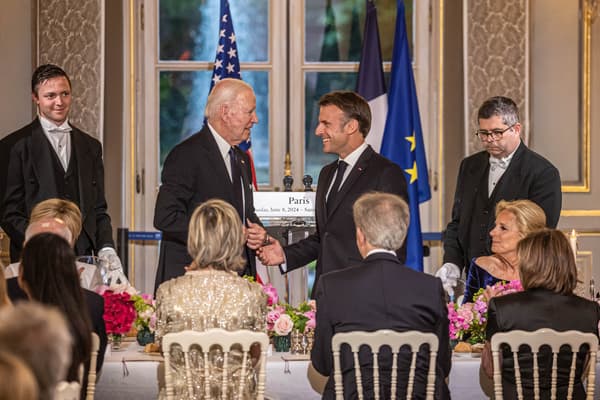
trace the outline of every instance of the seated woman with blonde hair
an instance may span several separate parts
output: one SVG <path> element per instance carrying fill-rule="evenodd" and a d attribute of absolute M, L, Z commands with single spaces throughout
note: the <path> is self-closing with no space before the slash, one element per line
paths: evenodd
<path fill-rule="evenodd" d="M 546 328 L 562 331 L 574 330 L 598 336 L 598 324 L 600 320 L 600 307 L 597 303 L 578 296 L 573 293 L 577 283 L 577 270 L 573 253 L 568 240 L 562 232 L 557 230 L 545 230 L 533 233 L 522 239 L 518 246 L 518 254 L 520 262 L 520 276 L 524 291 L 492 298 L 489 304 L 486 332 L 486 343 L 481 361 L 482 369 L 490 379 L 493 375 L 492 355 L 489 342 L 495 333 L 517 330 L 531 331 Z M 517 399 L 514 377 L 514 364 L 511 352 L 507 351 L 502 354 L 502 382 L 504 399 Z M 540 378 L 541 399 L 549 398 L 549 387 L 552 356 L 542 350 L 541 354 L 543 358 L 538 359 Z M 583 354 L 578 355 L 574 380 L 575 384 L 572 399 L 585 399 L 586 395 L 581 379 L 584 362 Z M 533 371 L 520 363 L 521 376 L 524 387 L 524 398 L 529 399 L 533 398 Z M 562 399 L 567 394 L 568 374 L 558 372 L 557 398 Z M 562 350 L 558 356 L 558 368 L 562 371 L 569 368 L 571 359 L 571 352 L 564 354 Z M 518 355 L 520 360 L 529 361 L 528 365 L 532 365 L 531 354 Z"/>
<path fill-rule="evenodd" d="M 211 328 L 220 328 L 228 330 L 246 329 L 256 331 L 265 331 L 266 297 L 259 285 L 239 277 L 237 272 L 244 268 L 245 261 L 242 256 L 245 242 L 241 220 L 236 210 L 229 204 L 221 200 L 212 199 L 202 204 L 193 212 L 190 222 L 188 241 L 188 251 L 194 262 L 187 268 L 185 275 L 165 282 L 158 288 L 156 297 L 157 311 L 157 338 L 160 339 L 168 333 L 185 330 L 204 331 Z M 231 352 L 229 362 L 231 374 L 228 378 L 228 398 L 238 395 L 240 378 L 244 381 L 242 397 L 246 399 L 254 398 L 256 389 L 256 375 L 250 359 L 247 376 L 240 377 L 239 373 L 242 360 L 242 352 Z M 185 367 L 182 353 L 175 348 L 171 348 L 171 367 L 174 380 L 175 397 L 179 399 L 188 399 L 185 383 Z M 210 354 L 209 377 L 211 384 L 211 398 L 221 398 L 222 372 L 223 359 L 220 351 L 212 349 Z M 200 380 L 201 374 L 197 373 L 192 376 L 194 389 L 198 398 L 204 398 Z M 203 357 L 191 355 L 190 359 L 195 361 L 194 369 L 201 369 L 198 360 Z"/>
<path fill-rule="evenodd" d="M 472 302 L 475 294 L 482 288 L 486 288 L 502 281 L 511 281 L 519 279 L 519 261 L 517 255 L 517 246 L 520 240 L 531 232 L 538 231 L 546 227 L 546 216 L 541 207 L 529 200 L 517 200 L 513 201 L 500 201 L 496 206 L 496 214 L 495 227 L 490 231 L 492 256 L 481 256 L 473 259 L 469 268 L 465 285 L 463 303 Z M 488 299 L 495 294 L 487 292 Z"/>

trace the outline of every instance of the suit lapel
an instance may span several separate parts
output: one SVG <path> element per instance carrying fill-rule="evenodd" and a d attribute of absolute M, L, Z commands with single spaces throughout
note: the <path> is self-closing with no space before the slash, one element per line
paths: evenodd
<path fill-rule="evenodd" d="M 508 200 L 512 199 L 511 189 L 519 187 L 514 181 L 519 181 L 523 167 L 523 155 L 525 151 L 525 145 L 521 142 L 506 170 L 496 185 L 489 200 L 497 199 L 496 198 Z"/>
<path fill-rule="evenodd" d="M 317 189 L 316 199 L 316 203 L 317 221 L 323 224 L 326 224 L 329 211 L 327 210 L 326 199 L 327 192 L 332 183 L 333 177 L 336 169 L 337 161 L 329 164 L 324 167 L 321 173 L 322 177 L 320 176 Z"/>
<path fill-rule="evenodd" d="M 343 183 L 335 200 L 328 211 L 328 215 L 331 215 L 336 210 L 359 179 L 367 169 L 370 160 L 374 152 L 369 145 L 363 152 L 350 172 L 347 178 Z M 330 178 L 329 182 L 331 182 Z"/>
<path fill-rule="evenodd" d="M 77 165 L 77 170 L 80 208 L 82 215 L 82 221 L 85 221 L 90 209 L 95 203 L 94 197 L 97 190 L 90 190 L 90 186 L 99 185 L 94 179 L 94 172 L 96 168 L 94 164 L 94 156 L 90 151 L 89 147 L 85 141 L 82 132 L 74 127 L 71 133 L 72 151 L 71 160 L 75 154 Z"/>
<path fill-rule="evenodd" d="M 222 182 L 227 182 L 231 183 L 231 179 L 227 171 L 224 160 L 221 154 L 218 146 L 214 138 L 207 125 L 205 125 L 203 129 L 199 132 L 200 138 L 199 136 L 200 147 L 203 153 L 202 157 L 205 157 L 207 161 L 207 165 L 215 176 L 214 182 L 218 182 L 220 184 L 214 186 L 214 190 L 221 192 L 219 197 L 233 204 L 233 196 L 231 184 L 227 185 L 222 184 Z"/>
<path fill-rule="evenodd" d="M 55 179 L 53 171 L 52 158 L 51 160 L 52 154 L 49 152 L 53 151 L 47 137 L 44 133 L 38 118 L 37 117 L 32 127 L 31 144 L 31 158 L 34 172 L 36 176 L 39 187 L 39 191 L 45 196 L 53 197 L 57 196 Z"/>

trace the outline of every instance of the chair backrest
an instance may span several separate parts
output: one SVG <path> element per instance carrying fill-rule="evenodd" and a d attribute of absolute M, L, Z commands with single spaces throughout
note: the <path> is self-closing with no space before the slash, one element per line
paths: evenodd
<path fill-rule="evenodd" d="M 54 400 L 79 400 L 80 396 L 81 386 L 79 382 L 73 381 L 74 382 L 60 381 L 56 387 L 55 392 Z"/>
<path fill-rule="evenodd" d="M 362 380 L 359 361 L 359 351 L 362 345 L 369 345 L 373 355 L 373 391 L 376 400 L 382 397 L 379 379 L 379 372 L 378 355 L 382 346 L 389 346 L 393 356 L 391 374 L 391 398 L 396 399 L 398 375 L 398 354 L 402 346 L 409 346 L 412 354 L 407 387 L 407 398 L 412 398 L 416 365 L 417 355 L 422 345 L 429 344 L 429 365 L 427 377 L 426 400 L 434 399 L 437 351 L 439 346 L 436 334 L 416 331 L 397 332 L 390 330 L 379 330 L 374 332 L 355 331 L 335 334 L 332 339 L 332 348 L 334 360 L 334 377 L 336 400 L 343 400 L 343 390 L 340 351 L 343 343 L 348 344 L 353 355 L 357 390 L 358 396 L 360 400 L 364 399 Z"/>
<path fill-rule="evenodd" d="M 95 391 L 96 381 L 96 373 L 97 359 L 100 343 L 99 337 L 96 333 L 92 333 L 91 337 L 92 339 L 91 344 L 91 348 L 90 367 L 88 373 L 88 379 L 86 393 L 86 400 L 93 400 Z"/>
<path fill-rule="evenodd" d="M 593 334 L 573 330 L 561 332 L 546 328 L 530 332 L 519 330 L 497 333 L 492 336 L 491 343 L 494 370 L 493 375 L 495 398 L 501 399 L 503 390 L 502 385 L 502 375 L 500 355 L 504 344 L 509 346 L 514 362 L 514 370 L 517 393 L 519 399 L 523 399 L 522 371 L 530 366 L 520 365 L 518 355 L 521 346 L 527 345 L 531 350 L 533 365 L 533 387 L 535 399 L 540 399 L 540 382 L 538 356 L 541 347 L 549 348 L 552 352 L 551 389 L 551 398 L 555 400 L 557 393 L 558 354 L 562 346 L 568 345 L 571 349 L 571 359 L 568 380 L 568 391 L 567 398 L 572 398 L 575 374 L 577 353 L 585 343 L 589 346 L 589 366 L 587 375 L 584 367 L 582 381 L 587 376 L 587 394 L 586 398 L 590 400 L 594 398 L 594 394 L 596 355 L 598 347 L 598 338 Z M 563 349 L 562 355 L 568 355 Z"/>
<path fill-rule="evenodd" d="M 227 394 L 229 370 L 229 353 L 233 346 L 240 346 L 243 354 L 240 377 L 247 376 L 247 362 L 250 356 L 251 346 L 256 343 L 260 345 L 260 358 L 254 368 L 258 370 L 257 379 L 257 400 L 264 400 L 265 383 L 266 377 L 265 372 L 266 356 L 269 340 L 267 333 L 246 330 L 228 331 L 219 328 L 215 328 L 202 332 L 187 330 L 176 333 L 170 333 L 165 335 L 162 340 L 162 349 L 165 362 L 165 378 L 167 399 L 170 400 L 174 398 L 173 378 L 170 363 L 171 346 L 178 343 L 181 347 L 184 355 L 186 375 L 186 384 L 190 399 L 194 397 L 192 381 L 192 370 L 189 353 L 192 346 L 199 346 L 202 352 L 205 367 L 209 365 L 209 351 L 215 346 L 220 346 L 223 352 L 222 398 L 228 398 Z M 210 399 L 210 383 L 208 367 L 202 370 L 204 381 L 204 398 Z M 245 380 L 240 378 L 240 386 L 238 392 L 238 399 L 242 399 L 244 391 Z"/>

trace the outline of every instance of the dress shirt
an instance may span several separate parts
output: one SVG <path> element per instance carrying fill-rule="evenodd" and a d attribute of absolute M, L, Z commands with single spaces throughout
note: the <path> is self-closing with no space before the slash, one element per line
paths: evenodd
<path fill-rule="evenodd" d="M 341 190 L 345 181 L 356 163 L 364 151 L 369 145 L 365 142 L 364 142 L 352 152 L 344 159 L 340 158 L 338 159 L 338 163 L 343 160 L 347 165 L 341 182 L 338 190 Z M 329 194 L 337 176 L 337 169 L 331 181 L 330 185 L 328 189 L 326 198 L 328 198 Z"/>
<path fill-rule="evenodd" d="M 364 258 L 366 258 L 373 254 L 378 253 L 385 253 L 390 254 L 396 257 L 397 257 L 397 255 L 395 251 L 393 251 L 381 248 L 374 248 L 368 252 Z"/>
<path fill-rule="evenodd" d="M 223 159 L 231 181 L 232 178 L 231 169 L 231 163 L 230 158 L 229 151 L 232 146 L 221 136 L 217 132 L 207 121 L 207 125 L 215 140 L 219 149 L 221 155 Z"/>
<path fill-rule="evenodd" d="M 71 153 L 71 143 L 70 132 L 72 129 L 69 124 L 67 119 L 64 123 L 59 126 L 56 125 L 47 119 L 40 115 L 39 118 L 44 133 L 58 156 L 65 171 L 67 170 Z"/>
<path fill-rule="evenodd" d="M 502 158 L 497 158 L 490 156 L 489 159 L 490 166 L 488 178 L 488 197 L 490 197 L 495 187 L 501 178 L 508 167 L 511 161 L 516 150 L 516 148 L 513 152 L 506 157 Z"/>

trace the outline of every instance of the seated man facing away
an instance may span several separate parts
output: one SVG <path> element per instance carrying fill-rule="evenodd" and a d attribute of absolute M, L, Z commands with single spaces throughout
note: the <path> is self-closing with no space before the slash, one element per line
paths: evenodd
<path fill-rule="evenodd" d="M 334 399 L 332 338 L 337 332 L 390 330 L 401 331 L 415 330 L 434 333 L 440 342 L 436 370 L 435 399 L 450 399 L 445 379 L 450 373 L 449 329 L 445 296 L 441 281 L 437 278 L 411 269 L 401 264 L 394 252 L 401 247 L 406 235 L 409 218 L 409 210 L 406 202 L 396 195 L 381 193 L 368 193 L 361 196 L 353 205 L 353 214 L 356 226 L 356 242 L 363 261 L 354 267 L 323 274 L 316 289 L 317 319 L 314 344 L 311 354 L 310 380 L 311 368 L 328 378 L 323 394 L 323 399 Z M 356 386 L 352 358 L 347 348 L 342 353 L 341 365 L 345 398 L 356 398 Z M 392 362 L 390 348 L 383 348 L 379 356 L 380 382 L 383 388 L 382 398 L 390 398 L 390 373 Z M 365 349 L 360 354 L 362 380 L 365 385 L 365 398 L 374 398 L 372 380 L 372 355 Z M 419 355 L 413 395 L 417 398 L 425 398 L 425 386 L 428 362 L 425 353 Z M 407 385 L 407 368 L 410 361 L 401 351 L 398 361 L 398 397 L 404 398 Z"/>
<path fill-rule="evenodd" d="M 46 306 L 33 302 L 21 302 L 12 307 L 3 309 L 0 313 L 0 350 L 13 354 L 25 363 L 33 373 L 37 381 L 39 392 L 39 400 L 53 400 L 56 385 L 66 378 L 67 369 L 71 362 L 71 350 L 72 340 L 67 323 L 63 315 L 54 307 Z"/>

